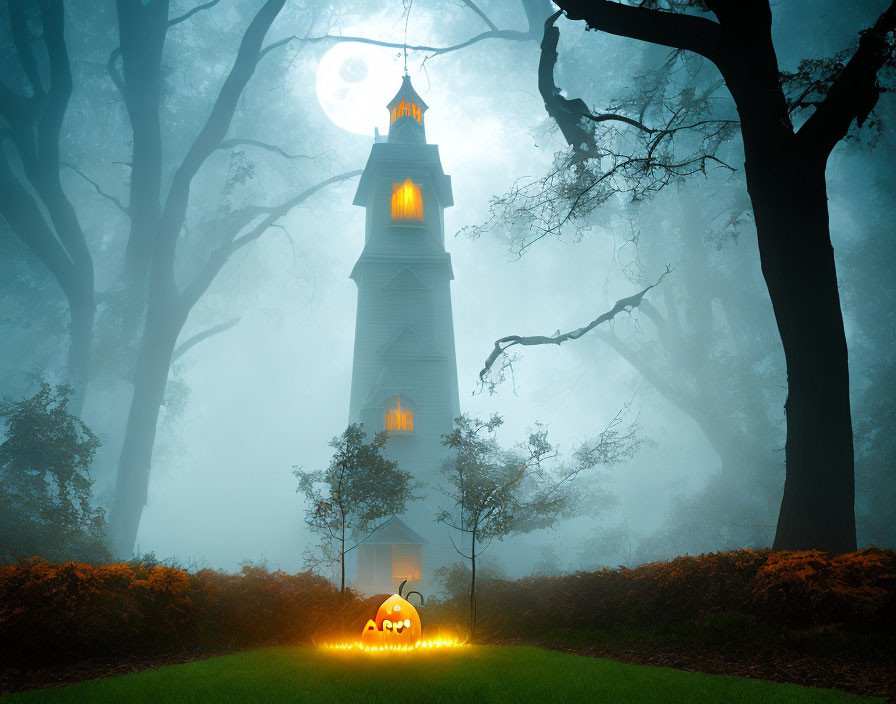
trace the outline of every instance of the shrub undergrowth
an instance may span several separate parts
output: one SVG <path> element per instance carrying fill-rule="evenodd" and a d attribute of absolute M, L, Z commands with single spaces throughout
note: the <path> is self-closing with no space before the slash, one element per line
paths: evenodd
<path fill-rule="evenodd" d="M 896 552 L 867 549 L 838 557 L 818 552 L 778 552 L 749 550 L 684 557 L 628 569 L 605 569 L 562 576 L 485 581 L 478 594 L 481 640 L 515 639 L 534 642 L 558 636 L 595 644 L 600 639 L 649 639 L 659 634 L 711 645 L 726 640 L 760 639 L 801 630 L 834 641 L 853 634 L 891 637 L 896 629 Z M 293 575 L 252 565 L 232 574 L 207 569 L 191 572 L 149 561 L 95 566 L 72 562 L 58 565 L 34 559 L 0 567 L 0 660 L 11 662 L 42 662 L 88 657 L 126 656 L 197 649 L 228 650 L 266 645 L 321 642 L 357 633 L 378 607 L 382 597 L 362 599 L 350 591 L 343 602 L 331 582 L 307 572 Z M 465 622 L 466 596 L 461 593 L 442 603 L 428 603 L 421 613 L 425 628 Z"/>

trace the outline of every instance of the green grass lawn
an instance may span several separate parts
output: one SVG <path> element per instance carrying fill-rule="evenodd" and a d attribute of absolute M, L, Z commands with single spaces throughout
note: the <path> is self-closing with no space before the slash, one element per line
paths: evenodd
<path fill-rule="evenodd" d="M 836 703 L 877 701 L 840 692 L 724 676 L 706 675 L 569 655 L 530 647 L 469 646 L 454 650 L 402 653 L 366 653 L 298 647 L 268 648 L 51 689 L 19 693 L 2 698 L 3 704 L 52 703 L 161 703 L 269 704 L 305 702 L 343 704 L 410 704 L 416 702 L 460 704 L 550 702 L 579 704 L 605 702 L 616 704 L 662 702 L 747 704 L 803 702 Z"/>

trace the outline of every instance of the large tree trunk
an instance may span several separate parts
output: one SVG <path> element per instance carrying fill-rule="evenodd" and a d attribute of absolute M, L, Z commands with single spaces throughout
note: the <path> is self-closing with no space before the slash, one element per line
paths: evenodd
<path fill-rule="evenodd" d="M 753 161 L 748 151 L 746 169 L 748 185 L 754 206 L 762 269 L 768 288 L 785 354 L 789 392 L 785 407 L 787 432 L 785 487 L 774 545 L 775 549 L 817 549 L 838 553 L 856 550 L 854 506 L 854 455 L 849 393 L 848 357 L 833 252 L 831 247 L 823 163 L 793 149 L 775 160 Z"/>
<path fill-rule="evenodd" d="M 76 415 L 80 415 L 83 405 L 89 380 L 92 356 L 94 322 L 96 309 L 92 277 L 84 277 L 78 291 L 68 293 L 68 297 L 71 320 L 70 343 L 67 370 L 69 382 L 75 391 L 69 405 L 70 411 Z"/>
<path fill-rule="evenodd" d="M 43 215 L 37 202 L 13 173 L 4 155 L 0 152 L 0 214 L 8 223 L 11 229 L 47 268 L 56 280 L 67 299 L 70 317 L 70 344 L 67 365 L 67 380 L 75 392 L 69 402 L 69 411 L 80 416 L 89 378 L 92 351 L 95 304 L 92 262 L 85 248 L 81 249 L 83 256 L 76 261 L 68 252 Z"/>
<path fill-rule="evenodd" d="M 162 310 L 150 308 L 141 348 L 136 365 L 133 396 L 128 417 L 117 474 L 115 495 L 110 517 L 110 535 L 115 553 L 120 557 L 130 557 L 133 553 L 143 509 L 146 504 L 152 454 L 160 408 L 163 402 L 175 342 L 184 322 L 183 317 L 171 315 L 164 307 L 158 306 Z"/>
<path fill-rule="evenodd" d="M 189 311 L 227 260 L 228 250 L 222 247 L 214 251 L 202 274 L 180 293 L 176 285 L 174 269 L 177 241 L 185 221 L 192 179 L 226 134 L 238 101 L 261 56 L 261 43 L 286 0 L 268 0 L 258 11 L 243 36 L 233 67 L 222 85 L 212 111 L 174 175 L 163 212 L 157 224 L 150 223 L 156 211 L 158 123 L 153 117 L 143 131 L 145 139 L 139 149 L 135 122 L 135 171 L 139 154 L 145 163 L 143 185 L 147 190 L 145 201 L 141 205 L 132 190 L 132 206 L 143 210 L 144 220 L 139 231 L 133 230 L 126 259 L 133 264 L 125 267 L 134 276 L 141 277 L 148 251 L 153 250 L 149 268 L 148 301 L 143 337 L 135 371 L 134 390 L 117 475 L 115 499 L 110 520 L 111 537 L 118 555 L 129 555 L 133 550 L 143 508 L 146 503 L 149 475 L 157 424 L 175 344 Z M 163 2 L 146 17 L 130 14 L 131 6 L 121 1 L 119 8 L 123 57 L 127 80 L 140 78 L 139 67 L 142 60 L 155 63 L 160 60 L 165 28 L 171 25 L 167 15 L 167 2 Z M 156 106 L 155 98 L 144 103 L 138 100 L 142 86 L 134 86 L 135 94 L 113 70 L 112 75 L 129 101 L 128 108 L 139 115 L 144 108 Z M 133 46 L 125 47 L 125 36 L 140 32 L 140 22 L 148 22 L 146 32 L 155 36 L 154 40 L 142 43 L 132 37 Z M 148 89 L 151 93 L 158 90 L 154 77 Z"/>
<path fill-rule="evenodd" d="M 117 0 L 122 72 L 118 82 L 127 108 L 133 135 L 131 174 L 129 192 L 129 211 L 131 226 L 127 244 L 122 275 L 123 287 L 121 341 L 125 347 L 137 338 L 147 303 L 147 281 L 161 212 L 162 146 L 160 112 L 162 81 L 161 59 L 168 27 L 169 4 L 167 0 L 158 0 L 148 4 Z"/>
<path fill-rule="evenodd" d="M 761 267 L 767 285 L 785 355 L 788 389 L 786 405 L 786 480 L 773 549 L 805 550 L 816 549 L 837 553 L 856 550 L 854 503 L 854 455 L 849 393 L 848 358 L 829 223 L 825 176 L 827 151 L 820 151 L 795 135 L 780 84 L 777 60 L 770 34 L 771 17 L 769 12 L 757 16 L 751 31 L 728 35 L 741 60 L 721 65 L 740 114 L 745 155 L 745 173 L 756 224 Z"/>

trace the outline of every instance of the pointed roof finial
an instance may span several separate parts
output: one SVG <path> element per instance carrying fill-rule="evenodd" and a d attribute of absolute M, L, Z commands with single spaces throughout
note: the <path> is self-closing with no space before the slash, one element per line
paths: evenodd
<path fill-rule="evenodd" d="M 413 3 L 413 0 L 405 0 L 404 16 L 405 16 L 403 49 L 404 59 L 404 71 L 403 76 L 407 77 L 409 76 L 407 68 L 407 35 L 409 19 Z"/>

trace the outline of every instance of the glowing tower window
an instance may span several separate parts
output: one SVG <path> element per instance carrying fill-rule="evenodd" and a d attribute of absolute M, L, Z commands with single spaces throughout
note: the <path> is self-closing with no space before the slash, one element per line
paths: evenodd
<path fill-rule="evenodd" d="M 388 431 L 399 431 L 410 432 L 414 430 L 413 415 L 413 410 L 401 407 L 400 393 L 398 396 L 396 408 L 387 411 L 385 417 L 385 429 Z"/>
<path fill-rule="evenodd" d="M 391 554 L 392 560 L 392 580 L 420 580 L 422 552 L 420 546 L 402 545 L 401 546 L 393 545 Z"/>
<path fill-rule="evenodd" d="M 393 221 L 423 221 L 423 211 L 422 196 L 419 184 L 414 184 L 409 176 L 402 184 L 393 183 L 393 191 L 391 199 L 391 215 Z"/>
<path fill-rule="evenodd" d="M 402 117 L 408 116 L 413 118 L 418 122 L 422 123 L 422 115 L 421 108 L 415 104 L 402 100 L 396 106 L 391 109 L 391 123 Z"/>

